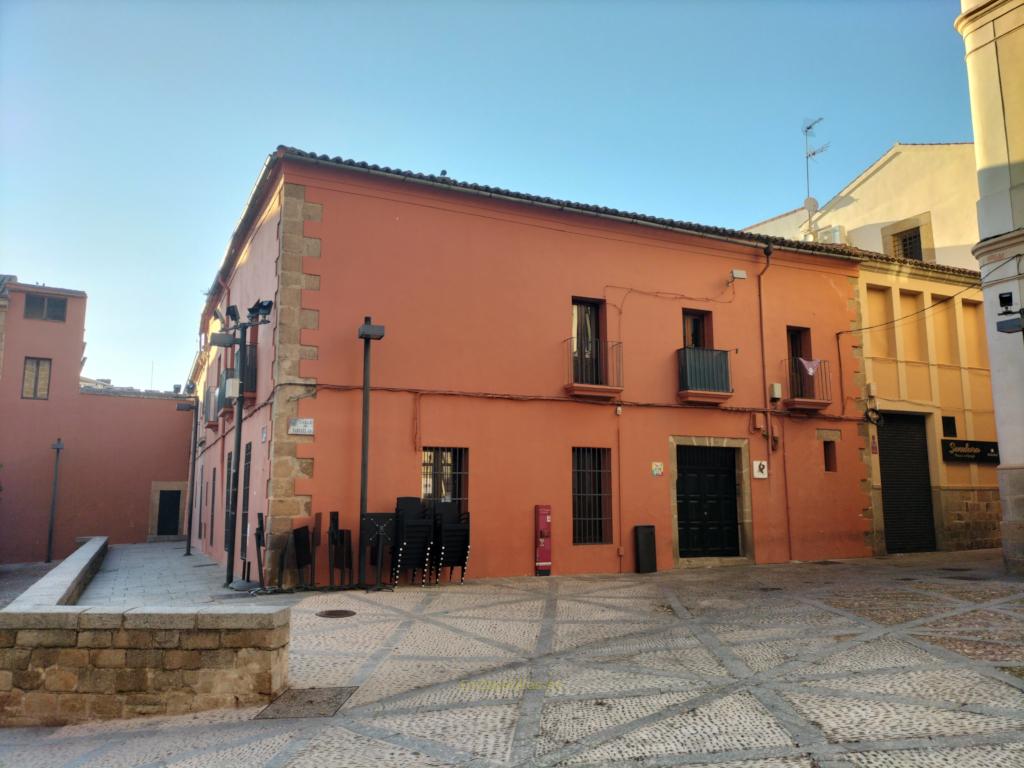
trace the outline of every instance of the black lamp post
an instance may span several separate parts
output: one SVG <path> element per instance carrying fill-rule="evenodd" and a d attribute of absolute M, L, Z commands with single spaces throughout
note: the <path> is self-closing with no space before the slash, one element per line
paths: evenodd
<path fill-rule="evenodd" d="M 370 382 L 371 360 L 371 341 L 380 340 L 384 337 L 385 329 L 383 325 L 373 325 L 371 316 L 366 316 L 362 325 L 358 328 L 357 337 L 364 341 L 363 360 L 362 417 L 360 491 L 360 526 L 366 525 L 368 478 L 369 423 L 370 413 Z M 365 586 L 365 554 L 360 542 L 359 562 L 359 583 Z M 365 533 L 360 530 L 360 541 Z M 378 569 L 381 561 L 378 560 Z"/>
<path fill-rule="evenodd" d="M 53 541 L 55 522 L 57 493 L 58 489 L 59 466 L 60 456 L 64 446 L 60 437 L 51 447 L 55 452 L 54 469 L 49 520 L 46 559 L 47 564 L 52 561 Z"/>
<path fill-rule="evenodd" d="M 373 325 L 371 317 L 366 315 L 363 325 L 358 328 L 358 338 L 364 340 L 363 361 L 362 419 L 361 473 L 360 480 L 360 516 L 366 515 L 367 511 L 368 465 L 370 398 L 371 340 L 380 340 L 384 337 L 385 329 L 383 325 Z"/>
<path fill-rule="evenodd" d="M 235 420 L 234 445 L 230 470 L 228 505 L 226 520 L 227 552 L 226 577 L 225 586 L 229 588 L 234 579 L 235 540 L 237 529 L 237 510 L 238 488 L 245 386 L 247 367 L 247 354 L 248 330 L 253 327 L 269 323 L 268 317 L 273 307 L 273 301 L 258 300 L 248 310 L 247 322 L 239 322 L 240 318 L 236 305 L 229 306 L 226 313 L 229 321 L 236 323 L 225 332 L 211 334 L 211 345 L 222 347 L 237 346 L 236 363 L 236 372 L 238 387 L 235 405 Z"/>
<path fill-rule="evenodd" d="M 185 391 L 191 398 L 189 402 L 177 402 L 176 411 L 193 411 L 192 435 L 190 453 L 187 523 L 186 551 L 183 556 L 191 556 L 191 545 L 193 521 L 195 478 L 195 463 L 197 450 L 199 403 L 198 397 L 195 393 L 195 383 L 190 381 L 186 384 Z"/>

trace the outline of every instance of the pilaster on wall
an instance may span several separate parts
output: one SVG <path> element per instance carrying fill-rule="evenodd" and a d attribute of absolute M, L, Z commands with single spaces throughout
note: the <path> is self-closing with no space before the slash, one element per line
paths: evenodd
<path fill-rule="evenodd" d="M 301 457 L 300 445 L 312 442 L 311 436 L 289 434 L 289 420 L 298 416 L 300 399 L 316 396 L 316 378 L 300 376 L 300 360 L 318 358 L 318 347 L 302 343 L 302 329 L 319 327 L 319 310 L 303 308 L 303 292 L 320 290 L 320 276 L 303 271 L 304 258 L 320 258 L 320 238 L 306 235 L 322 218 L 322 204 L 305 202 L 305 186 L 286 183 L 281 188 L 281 218 L 280 245 L 277 267 L 278 289 L 275 304 L 277 308 L 274 371 L 275 389 L 272 404 L 272 423 L 270 485 L 268 492 L 268 529 L 269 533 L 267 569 L 272 582 L 277 578 L 278 553 L 284 549 L 293 526 L 293 518 L 311 514 L 311 496 L 295 494 L 295 481 L 312 478 L 313 459 Z"/>
<path fill-rule="evenodd" d="M 850 335 L 852 339 L 852 355 L 855 362 L 853 374 L 853 392 L 847 394 L 847 399 L 853 399 L 857 415 L 864 413 L 869 405 L 867 394 L 867 378 L 863 339 L 864 315 L 862 301 L 862 275 L 855 278 L 848 278 L 851 285 L 851 297 L 848 301 Z M 865 546 L 869 547 L 875 556 L 884 554 L 884 534 L 880 525 L 881 515 L 881 505 L 875 503 L 872 456 L 870 451 L 871 429 L 867 422 L 858 423 L 857 435 L 860 441 L 859 456 L 864 467 L 864 475 L 860 482 L 860 487 L 869 504 L 862 509 L 861 517 L 867 521 L 867 529 L 864 534 Z M 842 402 L 841 411 L 844 415 L 846 411 L 846 402 Z M 841 347 L 836 353 L 842 355 Z"/>

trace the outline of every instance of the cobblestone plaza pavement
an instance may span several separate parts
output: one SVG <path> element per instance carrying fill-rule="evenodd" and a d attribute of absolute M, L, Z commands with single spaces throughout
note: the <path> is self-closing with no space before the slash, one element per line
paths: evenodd
<path fill-rule="evenodd" d="M 257 719 L 253 709 L 51 728 L 0 730 L 0 764 L 11 768 L 128 766 L 313 767 L 696 765 L 722 768 L 1024 766 L 1024 599 L 1024 581 L 1003 576 L 998 552 L 989 551 L 794 565 L 703 569 L 666 574 L 493 580 L 434 588 L 404 587 L 393 593 L 313 593 L 271 599 L 292 601 L 291 683 L 294 688 L 357 687 L 337 713 L 313 718 L 302 700 L 284 719 Z M 319 618 L 324 609 L 350 609 L 357 615 L 344 619 Z"/>

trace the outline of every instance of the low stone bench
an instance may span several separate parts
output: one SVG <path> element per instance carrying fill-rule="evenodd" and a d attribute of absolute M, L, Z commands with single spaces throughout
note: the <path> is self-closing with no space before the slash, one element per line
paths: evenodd
<path fill-rule="evenodd" d="M 54 604 L 46 605 L 32 601 L 60 592 L 59 585 L 36 584 L 35 597 L 26 593 L 0 613 L 0 725 L 59 725 L 101 719 L 156 714 L 179 714 L 210 709 L 266 704 L 286 688 L 290 609 L 286 607 L 221 605 L 154 607 L 123 609 Z M 79 558 L 80 567 L 90 567 L 92 556 Z M 67 581 L 67 572 L 57 578 Z"/>

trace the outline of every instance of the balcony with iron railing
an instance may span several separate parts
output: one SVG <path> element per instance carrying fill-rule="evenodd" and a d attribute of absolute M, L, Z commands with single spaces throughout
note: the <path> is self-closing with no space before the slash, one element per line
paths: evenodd
<path fill-rule="evenodd" d="M 219 426 L 218 411 L 216 404 L 216 388 L 212 387 L 207 387 L 205 391 L 205 396 L 203 400 L 203 414 L 206 427 L 215 429 Z"/>
<path fill-rule="evenodd" d="M 255 400 L 257 389 L 257 344 L 248 344 L 246 352 L 246 364 L 244 374 L 244 396 L 246 400 Z"/>
<path fill-rule="evenodd" d="M 832 403 L 829 362 L 826 360 L 797 358 L 786 359 L 788 386 L 787 396 L 784 400 L 784 406 L 792 410 L 822 410 Z"/>
<path fill-rule="evenodd" d="M 695 347 L 686 347 L 677 350 L 678 376 L 678 399 L 683 402 L 687 402 L 717 404 L 729 399 L 733 393 L 731 383 L 729 357 L 729 351 Z"/>
<path fill-rule="evenodd" d="M 216 411 L 218 415 L 229 412 L 231 408 L 231 402 L 227 394 L 227 384 L 230 379 L 234 378 L 235 373 L 233 368 L 226 368 L 221 374 L 216 393 Z"/>
<path fill-rule="evenodd" d="M 573 337 L 565 340 L 568 379 L 565 388 L 570 394 L 583 397 L 603 399 L 614 399 L 623 391 L 622 342 L 583 340 Z"/>

